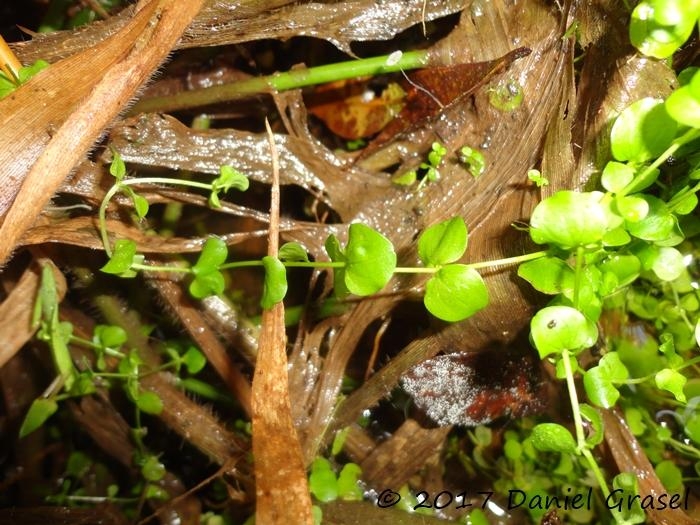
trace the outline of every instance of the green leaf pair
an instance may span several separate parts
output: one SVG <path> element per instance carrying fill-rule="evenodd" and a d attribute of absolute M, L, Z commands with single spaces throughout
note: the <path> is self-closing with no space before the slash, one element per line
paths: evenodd
<path fill-rule="evenodd" d="M 357 223 L 351 225 L 348 232 L 348 241 L 345 248 L 341 247 L 339 240 L 333 235 L 328 237 L 325 244 L 326 251 L 333 262 L 342 262 L 345 266 L 334 268 L 334 284 L 336 296 L 341 297 L 350 293 L 360 296 L 366 296 L 376 293 L 386 285 L 392 276 L 396 267 L 396 255 L 392 244 L 387 238 L 364 224 Z"/>
<path fill-rule="evenodd" d="M 136 253 L 136 246 L 135 242 L 128 239 L 120 239 L 115 242 L 110 260 L 101 268 L 102 272 L 119 275 L 124 278 L 131 278 L 135 276 L 137 272 L 131 268 L 135 264 L 143 264 L 144 260 L 144 256 Z"/>
<path fill-rule="evenodd" d="M 231 166 L 225 165 L 220 167 L 220 176 L 212 181 L 211 188 L 211 192 L 209 198 L 209 205 L 214 208 L 221 208 L 221 203 L 219 197 L 219 193 L 228 191 L 229 189 L 234 188 L 240 191 L 246 191 L 249 186 L 249 179 L 242 173 Z"/>
<path fill-rule="evenodd" d="M 219 268 L 225 263 L 228 256 L 228 249 L 225 243 L 222 239 L 215 237 L 209 237 L 205 243 L 197 261 L 192 267 L 192 271 L 194 278 L 189 286 L 189 290 L 193 297 L 200 299 L 213 295 L 217 295 L 223 293 L 225 286 L 225 279 Z"/>
<path fill-rule="evenodd" d="M 361 489 L 358 484 L 361 473 L 361 469 L 357 464 L 351 463 L 345 464 L 338 475 L 335 474 L 330 463 L 326 458 L 318 457 L 313 461 L 309 478 L 309 484 L 310 492 L 314 495 L 316 499 L 322 502 L 328 502 L 333 501 L 339 498 L 345 500 L 363 500 L 363 494 Z"/>
<path fill-rule="evenodd" d="M 418 238 L 418 252 L 420 260 L 428 267 L 438 268 L 437 272 L 426 282 L 424 304 L 428 311 L 440 319 L 450 322 L 460 321 L 469 317 L 486 306 L 489 300 L 488 291 L 481 277 L 476 270 L 463 264 L 457 264 L 453 262 L 462 257 L 467 247 L 467 229 L 462 217 L 457 217 L 430 227 Z"/>

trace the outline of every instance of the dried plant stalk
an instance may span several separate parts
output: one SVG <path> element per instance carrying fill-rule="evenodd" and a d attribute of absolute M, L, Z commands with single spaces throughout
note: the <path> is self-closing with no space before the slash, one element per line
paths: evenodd
<path fill-rule="evenodd" d="M 0 265 L 6 261 L 21 236 L 31 225 L 58 187 L 103 131 L 132 98 L 138 89 L 168 54 L 203 4 L 204 0 L 181 2 L 177 0 L 153 0 L 140 3 L 136 15 L 126 27 L 95 48 L 60 62 L 44 71 L 27 84 L 0 102 L 0 127 L 3 131 L 0 141 L 0 162 L 5 170 L 3 177 L 4 189 L 0 199 L 0 213 L 7 211 L 0 233 L 3 240 L 0 250 Z M 36 101 L 47 97 L 60 102 L 37 107 Z"/>
<path fill-rule="evenodd" d="M 256 489 L 256 524 L 261 525 L 276 525 L 280 523 L 312 524 L 311 502 L 301 448 L 292 420 L 289 394 L 283 302 L 279 302 L 271 308 L 263 311 L 261 332 L 253 386 L 252 408 L 253 450 L 255 465 Z M 273 135 L 266 121 L 272 151 L 273 178 L 268 249 L 268 255 L 277 256 L 279 240 L 279 166 Z"/>

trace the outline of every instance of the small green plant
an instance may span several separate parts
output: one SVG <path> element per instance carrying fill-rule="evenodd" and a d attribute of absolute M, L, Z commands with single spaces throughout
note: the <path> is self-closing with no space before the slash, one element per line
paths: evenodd
<path fill-rule="evenodd" d="M 78 397 L 94 393 L 98 388 L 108 386 L 115 382 L 122 386 L 127 396 L 134 404 L 138 413 L 159 414 L 162 409 L 162 402 L 156 394 L 140 388 L 139 379 L 146 365 L 135 350 L 126 350 L 127 335 L 122 327 L 109 325 L 96 325 L 91 341 L 74 335 L 72 323 L 59 320 L 56 286 L 52 270 L 48 265 L 42 269 L 42 279 L 35 307 L 33 324 L 38 328 L 37 337 L 49 346 L 58 376 L 43 396 L 32 403 L 20 429 L 20 437 L 26 436 L 41 426 L 58 409 L 58 402 L 73 397 Z M 184 371 L 193 376 L 202 370 L 206 364 L 206 360 L 201 352 L 193 346 L 170 342 L 164 351 L 170 359 L 160 366 L 158 370 L 172 370 L 179 374 Z M 94 354 L 94 366 L 81 371 L 74 365 L 68 345 L 78 345 L 92 350 Z M 181 386 L 196 389 L 200 385 L 194 377 L 181 380 Z M 108 365 L 108 360 L 116 360 L 117 364 Z"/>
<path fill-rule="evenodd" d="M 291 268 L 327 268 L 333 271 L 336 297 L 343 297 L 349 294 L 367 297 L 383 289 L 395 273 L 421 273 L 432 274 L 425 286 L 424 305 L 434 316 L 447 321 L 456 321 L 467 318 L 486 306 L 488 302 L 488 292 L 476 269 L 481 267 L 515 263 L 544 256 L 545 251 L 509 259 L 485 263 L 465 264 L 456 263 L 465 253 L 467 245 L 467 228 L 462 218 L 454 218 L 427 228 L 418 239 L 418 252 L 424 267 L 397 267 L 396 253 L 390 241 L 380 233 L 362 224 L 351 224 L 348 230 L 347 243 L 343 246 L 335 235 L 330 235 L 324 244 L 330 261 L 310 262 L 306 251 L 297 243 L 289 243 L 282 246 L 277 257 L 266 256 L 259 260 L 228 262 L 228 249 L 224 241 L 216 237 L 208 238 L 197 260 L 191 267 L 155 266 L 147 264 L 143 255 L 138 254 L 135 243 L 127 239 L 119 239 L 110 248 L 106 225 L 106 209 L 112 197 L 120 191 L 130 197 L 138 218 L 144 218 L 148 211 L 148 202 L 133 190 L 132 186 L 152 183 L 167 184 L 182 184 L 211 191 L 209 202 L 212 207 L 219 207 L 218 193 L 234 187 L 242 191 L 248 187 L 247 179 L 235 169 L 226 166 L 221 168 L 221 175 L 210 184 L 161 178 L 125 179 L 126 169 L 119 155 L 115 152 L 110 172 L 118 181 L 107 193 L 100 208 L 101 236 L 110 259 L 101 271 L 131 278 L 139 271 L 173 271 L 192 274 L 189 292 L 197 299 L 223 293 L 225 284 L 223 271 L 246 267 L 263 267 L 265 275 L 261 306 L 266 309 L 283 299 L 287 291 L 286 269 Z M 446 149 L 435 142 L 429 160 L 433 170 L 440 162 Z"/>
<path fill-rule="evenodd" d="M 447 152 L 446 148 L 438 142 L 434 142 L 429 153 L 427 162 L 422 162 L 417 170 L 412 170 L 401 175 L 395 176 L 392 180 L 395 184 L 405 186 L 411 186 L 418 180 L 420 174 L 420 180 L 417 187 L 417 191 L 421 189 L 428 183 L 437 181 L 440 177 L 439 166 Z"/>
<path fill-rule="evenodd" d="M 486 170 L 486 161 L 484 155 L 478 150 L 464 145 L 459 151 L 459 159 L 467 168 L 470 173 L 474 178 L 478 178 Z"/>
<path fill-rule="evenodd" d="M 538 204 L 531 217 L 530 235 L 537 244 L 549 244 L 552 248 L 548 256 L 522 264 L 517 272 L 540 291 L 554 296 L 553 300 L 532 318 L 531 339 L 543 359 L 548 359 L 555 365 L 558 377 L 566 381 L 572 407 L 575 433 L 555 423 L 542 423 L 532 430 L 533 447 L 539 451 L 566 453 L 581 457 L 594 474 L 605 497 L 609 494 L 608 485 L 591 452 L 602 438 L 602 419 L 595 406 L 608 408 L 617 404 L 626 385 L 646 385 L 673 396 L 666 401 L 687 408 L 687 396 L 684 390 L 688 374 L 700 361 L 688 352 L 696 343 L 694 336 L 698 321 L 695 290 L 689 285 L 686 257 L 677 247 L 685 240 L 687 232 L 697 232 L 698 221 L 691 213 L 697 206 L 698 178 L 695 158 L 700 131 L 686 110 L 699 99 L 690 85 L 700 79 L 696 72 L 689 81 L 665 101 L 645 99 L 633 104 L 618 117 L 611 131 L 611 148 L 614 159 L 603 168 L 601 183 L 606 192 L 558 192 Z M 640 297 L 638 290 L 651 285 L 667 291 L 674 300 L 665 303 L 675 314 L 659 318 L 657 324 L 662 331 L 657 349 L 641 367 L 637 356 L 608 347 L 596 365 L 585 370 L 579 365 L 578 356 L 596 344 L 599 338 L 597 323 L 604 311 L 628 307 L 634 312 L 653 311 L 659 304 L 653 296 Z M 612 510 L 619 523 L 638 523 L 645 520 L 641 507 L 627 511 Z M 676 170 L 669 181 L 661 182 L 661 166 L 673 154 L 686 170 Z M 624 473 L 614 478 L 613 487 L 633 492 L 635 479 Z M 582 377 L 585 393 L 592 406 L 579 402 L 575 382 L 575 377 Z M 697 458 L 698 450 L 689 447 L 684 452 Z M 661 471 L 673 472 L 666 464 Z M 682 103 L 687 112 L 679 111 Z"/>
<path fill-rule="evenodd" d="M 22 67 L 16 71 L 17 75 L 7 75 L 4 71 L 0 71 L 0 99 L 4 98 L 39 72 L 49 66 L 48 62 L 42 60 L 38 60 L 31 65 Z"/>

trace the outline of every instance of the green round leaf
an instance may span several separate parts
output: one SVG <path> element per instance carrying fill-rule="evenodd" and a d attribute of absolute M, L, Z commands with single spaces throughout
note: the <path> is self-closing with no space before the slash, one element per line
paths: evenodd
<path fill-rule="evenodd" d="M 309 477 L 309 487 L 310 491 L 319 501 L 324 502 L 335 501 L 338 497 L 338 483 L 335 475 L 328 460 L 322 457 L 318 457 L 313 462 L 311 466 L 311 471 Z"/>
<path fill-rule="evenodd" d="M 666 368 L 659 371 L 655 376 L 655 382 L 658 388 L 671 392 L 678 401 L 685 403 L 686 401 L 686 397 L 683 389 L 687 380 L 686 376 L 675 370 Z"/>
<path fill-rule="evenodd" d="M 604 408 L 610 408 L 614 406 L 619 398 L 620 394 L 617 388 L 614 384 L 604 368 L 599 365 L 588 370 L 583 377 L 584 388 L 589 399 L 594 405 Z"/>
<path fill-rule="evenodd" d="M 352 500 L 359 501 L 363 499 L 363 490 L 358 484 L 362 471 L 358 464 L 352 463 L 347 463 L 341 470 L 337 479 L 337 484 L 339 497 L 344 500 Z"/>
<path fill-rule="evenodd" d="M 694 211 L 698 204 L 698 196 L 694 193 L 688 193 L 685 197 L 681 198 L 673 207 L 673 212 L 679 215 L 686 215 Z"/>
<path fill-rule="evenodd" d="M 604 371 L 598 367 L 594 367 L 588 371 L 584 377 L 584 387 L 588 396 L 592 403 L 603 408 L 611 408 L 615 405 L 620 396 L 620 392 L 610 379 L 606 377 Z"/>
<path fill-rule="evenodd" d="M 159 396 L 153 392 L 149 391 L 140 391 L 135 399 L 136 406 L 143 412 L 154 415 L 159 415 L 163 409 L 163 403 Z"/>
<path fill-rule="evenodd" d="M 645 98 L 632 104 L 621 113 L 616 120 L 611 131 L 611 147 L 613 156 L 620 161 L 644 162 L 657 157 L 669 147 L 676 134 L 677 123 L 668 113 L 662 99 Z"/>
<path fill-rule="evenodd" d="M 546 452 L 575 453 L 577 449 L 576 443 L 570 431 L 561 425 L 553 423 L 543 423 L 535 426 L 532 430 L 531 438 L 533 446 L 539 451 Z"/>
<path fill-rule="evenodd" d="M 666 100 L 666 107 L 669 114 L 681 124 L 696 128 L 700 126 L 700 99 L 694 86 L 695 82 L 700 83 L 700 73 L 696 72 L 693 76 L 689 84 L 679 88 L 672 93 Z"/>
<path fill-rule="evenodd" d="M 533 212 L 530 222 L 530 233 L 532 240 L 538 244 L 549 243 L 568 250 L 578 246 L 583 246 L 600 242 L 607 230 L 617 226 L 611 222 L 610 214 L 601 201 L 603 194 L 599 192 L 593 192 L 583 193 L 571 191 L 560 191 L 540 202 Z"/>
<path fill-rule="evenodd" d="M 649 204 L 645 199 L 635 196 L 625 196 L 616 198 L 614 202 L 618 212 L 625 221 L 632 222 L 637 222 L 645 218 L 649 212 Z"/>
<path fill-rule="evenodd" d="M 626 422 L 634 436 L 641 436 L 646 430 L 647 426 L 644 422 L 643 414 L 641 410 L 637 408 L 633 407 L 628 407 L 624 412 Z"/>
<path fill-rule="evenodd" d="M 283 300 L 288 288 L 286 276 L 286 269 L 282 263 L 278 258 L 271 256 L 265 256 L 262 260 L 265 271 L 265 276 L 263 292 L 261 302 L 261 306 L 265 309 L 270 309 L 277 303 Z"/>
<path fill-rule="evenodd" d="M 474 178 L 478 178 L 486 170 L 486 161 L 484 156 L 480 151 L 464 145 L 459 152 L 459 160 L 466 165 L 470 173 Z"/>
<path fill-rule="evenodd" d="M 120 154 L 116 151 L 112 149 L 112 159 L 109 170 L 110 174 L 115 177 L 117 181 L 121 181 L 125 177 L 126 173 L 126 169 L 125 164 Z"/>
<path fill-rule="evenodd" d="M 285 261 L 305 262 L 309 262 L 308 254 L 302 245 L 296 242 L 287 242 L 279 250 L 278 256 L 280 260 Z"/>
<path fill-rule="evenodd" d="M 645 194 L 637 197 L 646 201 L 648 208 L 648 212 L 641 220 L 631 221 L 626 221 L 626 227 L 629 233 L 638 238 L 649 241 L 664 241 L 670 237 L 676 224 L 676 220 L 664 202 L 653 196 Z"/>
<path fill-rule="evenodd" d="M 685 265 L 683 260 L 683 256 L 677 249 L 670 247 L 661 247 L 658 251 L 657 255 L 654 259 L 651 269 L 662 281 L 672 281 L 676 279 L 682 274 L 685 269 Z"/>
<path fill-rule="evenodd" d="M 115 242 L 112 255 L 109 261 L 101 269 L 101 271 L 111 274 L 123 274 L 129 271 L 136 257 L 136 243 L 127 239 L 120 239 Z"/>
<path fill-rule="evenodd" d="M 568 264 L 560 258 L 554 257 L 543 257 L 521 264 L 518 269 L 518 275 L 529 282 L 535 289 L 543 293 L 550 294 L 557 294 L 573 290 L 574 282 L 574 272 Z"/>
<path fill-rule="evenodd" d="M 420 236 L 418 242 L 418 253 L 421 260 L 426 266 L 432 267 L 439 266 L 455 262 L 463 255 L 467 247 L 467 228 L 464 220 L 460 217 L 456 217 L 427 228 Z"/>
<path fill-rule="evenodd" d="M 114 325 L 97 325 L 94 330 L 94 335 L 99 344 L 106 347 L 118 348 L 128 340 L 126 332 L 122 327 Z"/>
<path fill-rule="evenodd" d="M 187 369 L 190 374 L 196 374 L 203 369 L 207 362 L 206 357 L 195 347 L 191 346 L 185 353 L 182 357 L 182 361 L 185 365 Z"/>
<path fill-rule="evenodd" d="M 664 488 L 670 493 L 682 491 L 682 477 L 683 477 L 681 469 L 671 460 L 664 460 L 657 464 L 654 469 L 657 475 L 664 486 Z"/>
<path fill-rule="evenodd" d="M 131 196 L 132 201 L 137 214 L 138 218 L 141 219 L 145 218 L 148 213 L 149 209 L 149 204 L 147 199 L 137 193 L 133 192 Z"/>
<path fill-rule="evenodd" d="M 639 3 L 633 12 L 630 23 L 630 38 L 633 44 L 644 54 L 658 58 L 668 58 L 689 38 L 700 15 L 700 0 L 647 0 Z"/>
<path fill-rule="evenodd" d="M 148 481 L 153 481 L 153 482 L 161 480 L 165 475 L 166 472 L 165 467 L 158 459 L 156 456 L 150 455 L 146 459 L 141 467 L 141 472 L 144 478 Z"/>
<path fill-rule="evenodd" d="M 550 306 L 542 309 L 531 319 L 531 330 L 532 338 L 541 358 L 553 353 L 560 353 L 567 349 L 575 351 L 592 346 L 596 342 L 598 335 L 597 326 L 593 323 L 589 322 L 581 312 L 569 306 Z"/>
<path fill-rule="evenodd" d="M 192 268 L 193 273 L 197 276 L 218 271 L 219 267 L 225 262 L 228 256 L 228 249 L 225 242 L 221 238 L 215 237 L 209 237 L 205 242 L 201 252 L 197 261 Z"/>
<path fill-rule="evenodd" d="M 617 254 L 609 257 L 599 264 L 599 269 L 604 273 L 608 272 L 614 274 L 617 278 L 617 286 L 621 287 L 626 286 L 635 280 L 639 275 L 641 264 L 638 258 L 633 255 L 618 255 Z"/>
<path fill-rule="evenodd" d="M 605 189 L 613 193 L 618 193 L 624 189 L 633 179 L 635 175 L 634 169 L 630 166 L 624 163 L 610 161 L 605 165 L 601 178 L 601 183 Z"/>
<path fill-rule="evenodd" d="M 26 436 L 42 426 L 47 419 L 57 411 L 58 405 L 56 401 L 52 399 L 47 399 L 41 398 L 33 401 L 19 430 L 19 436 L 22 437 Z"/>
<path fill-rule="evenodd" d="M 364 296 L 376 293 L 384 287 L 392 276 L 396 265 L 396 255 L 390 241 L 378 232 L 363 224 L 355 223 L 350 226 L 347 245 L 345 251 L 346 263 L 344 280 L 348 290 L 355 295 Z"/>
<path fill-rule="evenodd" d="M 485 307 L 488 303 L 488 291 L 481 277 L 477 271 L 462 264 L 452 264 L 442 267 L 426 284 L 424 302 L 426 309 L 432 314 L 440 319 L 450 322 L 456 322 L 467 318 Z"/>
<path fill-rule="evenodd" d="M 209 296 L 222 294 L 225 288 L 225 280 L 223 274 L 217 271 L 211 272 L 196 276 L 190 284 L 189 289 L 192 296 L 198 299 L 202 299 Z"/>

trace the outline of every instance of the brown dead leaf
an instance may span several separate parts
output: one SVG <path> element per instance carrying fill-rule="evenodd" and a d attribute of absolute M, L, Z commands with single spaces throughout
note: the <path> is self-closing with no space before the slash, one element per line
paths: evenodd
<path fill-rule="evenodd" d="M 618 467 L 621 472 L 632 472 L 638 479 L 639 497 L 643 499 L 647 496 L 651 495 L 656 497 L 667 492 L 646 455 L 642 452 L 642 448 L 628 427 L 624 418 L 618 410 L 602 410 L 605 433 L 605 441 Z M 653 506 L 646 511 L 648 516 L 656 525 L 697 525 L 700 521 L 700 516 L 697 511 L 694 517 L 690 516 L 680 508 L 654 509 Z"/>
<path fill-rule="evenodd" d="M 301 525 L 312 525 L 311 501 L 300 444 L 292 421 L 288 382 L 288 367 L 286 351 L 286 335 L 284 321 L 284 304 L 280 301 L 271 308 L 263 310 L 261 334 L 252 391 L 252 442 L 256 483 L 256 524 L 261 525 L 277 525 L 281 523 L 290 523 Z M 266 120 L 272 157 L 273 176 L 269 234 L 268 239 L 268 255 L 277 257 L 279 241 L 279 166 L 274 136 Z"/>
<path fill-rule="evenodd" d="M 0 264 L 5 262 L 21 236 L 32 223 L 55 191 L 104 129 L 124 107 L 171 50 L 204 1 L 151 0 L 139 3 L 133 20 L 120 31 L 94 48 L 59 62 L 46 69 L 0 102 L 0 127 L 3 133 L 0 137 L 0 164 L 4 166 L 3 179 L 4 189 L 0 199 L 0 213 L 8 212 L 0 229 L 3 242 L 0 248 Z M 36 100 L 46 100 L 47 104 L 38 106 Z"/>
<path fill-rule="evenodd" d="M 341 138 L 352 140 L 372 136 L 380 131 L 399 114 L 404 104 L 405 93 L 397 83 L 389 83 L 379 96 L 375 96 L 374 92 L 365 85 L 362 79 L 341 81 L 322 85 L 316 88 L 308 98 L 307 107 L 310 113 L 322 120 L 331 131 Z"/>
<path fill-rule="evenodd" d="M 384 0 L 380 5 L 374 0 L 363 0 L 297 3 L 292 0 L 258 0 L 247 2 L 210 2 L 201 11 L 178 44 L 175 49 L 208 46 L 220 46 L 263 39 L 287 38 L 300 35 L 305 35 L 328 40 L 347 53 L 352 54 L 350 44 L 354 41 L 389 40 L 402 31 L 423 20 L 430 21 L 458 12 L 466 6 L 468 0 L 445 0 L 424 2 L 420 0 Z M 98 22 L 73 30 L 37 36 L 31 41 L 11 45 L 23 61 L 32 62 L 40 58 L 52 62 L 91 48 L 121 28 L 132 15 L 132 9 L 128 7 L 118 14 L 103 22 Z"/>

